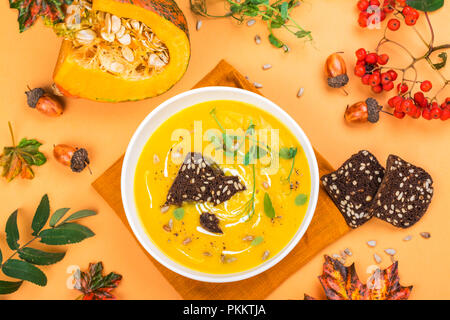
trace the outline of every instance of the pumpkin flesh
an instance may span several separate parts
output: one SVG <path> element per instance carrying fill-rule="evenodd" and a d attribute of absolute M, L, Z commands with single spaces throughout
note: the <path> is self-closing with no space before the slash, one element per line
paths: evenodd
<path fill-rule="evenodd" d="M 121 1 L 113 0 L 94 0 L 92 4 L 92 10 L 106 12 L 117 17 L 134 19 L 150 27 L 153 32 L 166 47 L 170 56 L 169 62 L 158 72 L 154 72 L 148 77 L 141 79 L 137 78 L 133 79 L 127 78 L 119 74 L 112 74 L 100 69 L 85 66 L 74 57 L 76 49 L 71 39 L 65 39 L 62 44 L 54 75 L 55 83 L 65 95 L 80 97 L 98 101 L 105 101 L 114 102 L 143 99 L 161 94 L 171 88 L 182 76 L 186 70 L 190 55 L 190 47 L 186 21 L 183 15 L 174 2 L 168 0 L 148 2 L 150 0 L 129 2 L 125 0 Z M 169 12 L 166 7 L 156 7 L 159 11 L 155 10 L 154 4 L 162 3 L 170 8 L 176 8 Z M 164 16 L 172 17 L 170 22 Z"/>

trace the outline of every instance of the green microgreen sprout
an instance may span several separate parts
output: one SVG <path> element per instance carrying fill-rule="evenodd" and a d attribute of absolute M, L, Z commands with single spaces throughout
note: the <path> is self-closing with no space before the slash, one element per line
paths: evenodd
<path fill-rule="evenodd" d="M 255 18 L 259 18 L 266 23 L 269 32 L 268 39 L 271 44 L 277 48 L 282 48 L 285 52 L 289 52 L 289 47 L 279 38 L 273 32 L 274 29 L 284 29 L 293 35 L 297 38 L 305 38 L 312 40 L 311 32 L 304 29 L 291 17 L 291 13 L 294 8 L 300 5 L 300 0 L 277 0 L 270 2 L 270 0 L 247 0 L 240 2 L 232 0 L 224 0 L 229 7 L 229 12 L 222 15 L 213 15 L 208 12 L 207 0 L 190 0 L 190 5 L 191 11 L 198 15 L 206 17 L 215 18 L 231 17 L 241 23 Z"/>

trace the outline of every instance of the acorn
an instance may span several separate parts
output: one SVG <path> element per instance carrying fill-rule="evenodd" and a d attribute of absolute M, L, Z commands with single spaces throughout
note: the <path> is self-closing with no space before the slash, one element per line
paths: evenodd
<path fill-rule="evenodd" d="M 53 153 L 56 160 L 62 164 L 66 166 L 70 166 L 71 170 L 74 172 L 80 172 L 84 170 L 90 163 L 87 150 L 83 148 L 76 148 L 69 145 L 63 144 L 59 144 L 54 147 Z"/>
<path fill-rule="evenodd" d="M 350 123 L 363 123 L 367 122 L 374 123 L 378 122 L 379 118 L 379 114 L 382 108 L 375 99 L 369 98 L 364 101 L 358 102 L 350 106 L 347 106 L 344 116 L 345 120 Z"/>
<path fill-rule="evenodd" d="M 33 108 L 46 115 L 52 117 L 56 117 L 60 116 L 63 112 L 63 108 L 61 104 L 53 97 L 50 94 L 46 93 L 44 89 L 41 88 L 29 89 L 30 90 L 25 92 L 27 96 L 27 103 L 29 107 Z"/>
<path fill-rule="evenodd" d="M 329 86 L 333 88 L 340 88 L 344 86 L 348 83 L 349 79 L 346 71 L 346 65 L 344 60 L 339 53 L 332 53 L 327 59 L 325 65 L 325 70 L 328 77 L 327 81 Z"/>

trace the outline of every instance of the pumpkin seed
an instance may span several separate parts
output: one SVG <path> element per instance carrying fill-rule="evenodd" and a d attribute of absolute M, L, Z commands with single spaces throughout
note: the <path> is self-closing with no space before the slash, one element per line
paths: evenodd
<path fill-rule="evenodd" d="M 66 15 L 69 15 L 74 13 L 78 10 L 78 6 L 73 4 L 72 4 L 68 6 L 67 5 L 66 11 Z"/>
<path fill-rule="evenodd" d="M 411 237 L 413 236 L 409 235 L 405 237 L 404 236 L 403 241 L 409 241 L 413 238 Z"/>
<path fill-rule="evenodd" d="M 220 258 L 221 262 L 224 263 L 230 263 L 235 261 L 238 259 L 235 257 L 230 257 L 226 255 L 222 254 Z"/>
<path fill-rule="evenodd" d="M 75 36 L 78 42 L 82 44 L 90 44 L 95 39 L 96 35 L 96 34 L 93 30 L 89 29 L 84 29 L 79 31 L 78 31 Z"/>
<path fill-rule="evenodd" d="M 202 21 L 200 20 L 198 20 L 196 24 L 196 29 L 197 31 L 200 30 L 200 29 L 202 25 Z"/>
<path fill-rule="evenodd" d="M 131 42 L 131 38 L 130 34 L 127 33 L 125 34 L 121 37 L 117 39 L 121 44 L 125 45 L 129 45 Z"/>
<path fill-rule="evenodd" d="M 125 46 L 121 49 L 123 57 L 129 62 L 133 62 L 134 60 L 134 55 L 132 50 L 128 47 Z"/>
<path fill-rule="evenodd" d="M 255 82 L 253 84 L 255 88 L 261 88 L 264 86 L 262 84 Z"/>
<path fill-rule="evenodd" d="M 376 245 L 376 241 L 374 240 L 370 240 L 372 241 L 368 241 L 367 244 L 367 245 L 371 247 L 375 247 Z"/>
<path fill-rule="evenodd" d="M 256 22 L 256 20 L 255 19 L 251 19 L 247 21 L 247 26 L 249 26 L 249 27 L 255 24 Z"/>
<path fill-rule="evenodd" d="M 302 88 L 300 88 L 297 94 L 297 97 L 301 97 L 303 94 L 304 90 L 303 86 Z"/>
<path fill-rule="evenodd" d="M 269 250 L 265 250 L 262 256 L 262 260 L 264 261 L 269 257 L 270 253 L 270 252 Z"/>
<path fill-rule="evenodd" d="M 256 44 L 260 44 L 261 42 L 261 37 L 259 35 L 255 35 L 254 40 Z"/>
<path fill-rule="evenodd" d="M 428 232 L 421 232 L 420 235 L 425 239 L 429 239 L 431 236 L 432 235 Z"/>
<path fill-rule="evenodd" d="M 270 64 L 264 64 L 262 67 L 263 70 L 268 70 L 272 68 L 272 65 Z"/>
<path fill-rule="evenodd" d="M 109 33 L 105 31 L 101 31 L 101 36 L 105 41 L 109 42 L 113 42 L 115 37 L 114 34 Z"/>
<path fill-rule="evenodd" d="M 111 32 L 113 33 L 117 33 L 119 30 L 121 26 L 121 22 L 120 18 L 114 15 L 112 15 L 111 18 Z"/>
<path fill-rule="evenodd" d="M 107 34 L 111 33 L 111 18 L 109 13 L 106 13 L 105 18 L 105 28 Z"/>
<path fill-rule="evenodd" d="M 110 71 L 115 73 L 119 73 L 123 72 L 124 68 L 124 67 L 121 63 L 117 62 L 113 62 L 110 66 L 109 69 Z"/>
<path fill-rule="evenodd" d="M 396 250 L 394 249 L 388 248 L 390 249 L 386 249 L 384 250 L 386 254 L 390 255 L 391 256 L 395 255 L 396 254 Z"/>
<path fill-rule="evenodd" d="M 161 207 L 161 210 L 160 208 L 161 213 L 165 213 L 168 212 L 169 208 L 170 207 L 166 205 L 166 206 Z"/>
<path fill-rule="evenodd" d="M 374 259 L 377 264 L 380 264 L 382 261 L 381 257 L 377 254 L 375 252 L 374 254 Z"/>
<path fill-rule="evenodd" d="M 139 31 L 140 26 L 140 22 L 135 20 L 130 20 L 129 23 L 133 29 L 137 31 L 138 29 Z"/>
<path fill-rule="evenodd" d="M 156 68 L 160 68 L 164 66 L 166 64 L 155 54 L 151 54 L 149 58 L 148 63 L 150 66 L 154 66 Z M 174 156 L 175 158 L 175 154 L 174 152 Z"/>
<path fill-rule="evenodd" d="M 125 34 L 125 30 L 126 32 L 125 26 L 121 25 L 119 30 L 116 33 L 116 38 L 120 38 L 121 37 Z"/>

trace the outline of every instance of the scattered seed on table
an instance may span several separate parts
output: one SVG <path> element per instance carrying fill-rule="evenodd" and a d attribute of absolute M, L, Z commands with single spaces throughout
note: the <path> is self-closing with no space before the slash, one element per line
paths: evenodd
<path fill-rule="evenodd" d="M 297 97 L 301 97 L 303 94 L 304 90 L 303 86 L 302 88 L 300 88 L 297 94 Z"/>
<path fill-rule="evenodd" d="M 370 240 L 372 241 L 368 241 L 367 244 L 367 245 L 371 247 L 375 247 L 376 245 L 376 241 L 374 240 Z"/>
<path fill-rule="evenodd" d="M 379 255 L 375 253 L 374 255 L 374 259 L 377 264 L 380 264 L 382 260 L 380 256 Z"/>
<path fill-rule="evenodd" d="M 200 29 L 202 25 L 202 21 L 200 20 L 198 20 L 196 25 L 196 29 L 197 31 L 200 30 Z"/>
<path fill-rule="evenodd" d="M 351 253 L 350 249 L 346 248 L 347 249 L 344 249 L 345 254 L 349 256 L 352 256 L 352 251 Z"/>
<path fill-rule="evenodd" d="M 386 254 L 390 255 L 392 256 L 396 254 L 396 250 L 391 248 L 386 249 L 384 250 Z"/>
<path fill-rule="evenodd" d="M 411 237 L 413 236 L 409 235 L 405 237 L 404 236 L 403 241 L 409 241 L 413 238 Z"/>
<path fill-rule="evenodd" d="M 342 257 L 338 254 L 334 254 L 331 256 L 335 259 L 339 259 Z"/>
<path fill-rule="evenodd" d="M 420 235 L 425 239 L 429 239 L 431 236 L 432 235 L 428 232 L 421 232 Z"/>
<path fill-rule="evenodd" d="M 267 70 L 272 68 L 272 65 L 270 64 L 264 64 L 262 67 L 263 70 Z"/>
<path fill-rule="evenodd" d="M 256 22 L 256 20 L 255 19 L 251 19 L 247 21 L 247 26 L 249 26 L 249 27 L 255 24 Z"/>
<path fill-rule="evenodd" d="M 253 83 L 255 88 L 261 88 L 264 86 L 262 84 L 255 82 Z"/>
<path fill-rule="evenodd" d="M 255 35 L 254 40 L 256 44 L 260 44 L 261 42 L 261 37 L 259 35 Z"/>

